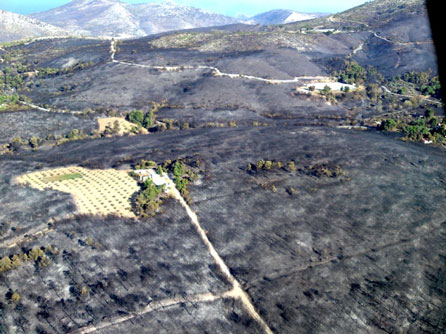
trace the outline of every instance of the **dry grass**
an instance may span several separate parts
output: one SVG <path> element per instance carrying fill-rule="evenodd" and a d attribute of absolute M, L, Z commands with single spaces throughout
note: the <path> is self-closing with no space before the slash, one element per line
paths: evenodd
<path fill-rule="evenodd" d="M 128 171 L 124 171 L 111 169 L 103 170 L 92 170 L 79 167 L 67 167 L 61 168 L 36 172 L 17 177 L 16 182 L 40 190 L 51 189 L 71 194 L 77 207 L 77 211 L 81 214 L 102 215 L 114 214 L 126 217 L 136 217 L 131 209 L 131 196 L 140 190 L 136 181 L 128 175 Z"/>
<path fill-rule="evenodd" d="M 99 128 L 99 132 L 102 133 L 106 130 L 107 126 L 112 127 L 116 121 L 119 123 L 120 128 L 119 135 L 123 135 L 131 133 L 131 129 L 135 127 L 135 124 L 129 122 L 123 118 L 115 117 L 109 117 L 107 118 L 99 118 L 98 121 Z M 147 130 L 143 128 L 141 131 L 143 133 L 147 133 Z"/>

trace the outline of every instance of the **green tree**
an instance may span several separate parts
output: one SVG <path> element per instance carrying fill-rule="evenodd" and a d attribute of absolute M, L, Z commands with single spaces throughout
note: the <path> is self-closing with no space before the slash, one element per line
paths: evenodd
<path fill-rule="evenodd" d="M 386 131 L 390 131 L 394 130 L 397 124 L 395 120 L 391 119 L 385 119 L 387 120 L 383 120 L 381 123 L 380 129 Z"/>
<path fill-rule="evenodd" d="M 325 85 L 322 91 L 321 92 L 322 95 L 328 96 L 331 92 L 332 91 L 330 87 L 331 86 Z"/>
<path fill-rule="evenodd" d="M 153 109 L 151 109 L 144 117 L 144 119 L 142 125 L 144 127 L 147 129 L 148 129 L 154 126 L 155 125 L 156 117 Z"/>
<path fill-rule="evenodd" d="M 138 125 L 142 126 L 142 125 L 144 121 L 144 113 L 140 110 L 134 110 L 136 111 L 132 111 L 127 115 L 127 119 L 128 121 Z"/>

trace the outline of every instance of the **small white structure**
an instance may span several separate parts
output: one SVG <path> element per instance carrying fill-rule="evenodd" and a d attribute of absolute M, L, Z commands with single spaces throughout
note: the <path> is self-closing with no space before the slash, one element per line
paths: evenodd
<path fill-rule="evenodd" d="M 151 179 L 152 182 L 157 186 L 161 186 L 167 184 L 167 183 L 162 176 L 158 175 L 154 169 L 141 169 L 133 171 L 139 176 L 139 181 L 144 183 L 147 179 Z"/>

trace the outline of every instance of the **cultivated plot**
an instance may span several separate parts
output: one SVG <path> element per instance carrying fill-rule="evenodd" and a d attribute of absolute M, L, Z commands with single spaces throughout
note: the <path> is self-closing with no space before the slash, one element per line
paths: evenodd
<path fill-rule="evenodd" d="M 51 189 L 71 194 L 74 198 L 78 213 L 82 214 L 101 215 L 106 215 L 113 214 L 125 217 L 135 217 L 131 207 L 131 198 L 139 189 L 137 182 L 128 175 L 128 171 L 108 169 L 102 170 L 94 170 L 73 166 L 42 171 L 26 174 L 21 176 L 16 179 L 17 183 L 41 190 Z"/>

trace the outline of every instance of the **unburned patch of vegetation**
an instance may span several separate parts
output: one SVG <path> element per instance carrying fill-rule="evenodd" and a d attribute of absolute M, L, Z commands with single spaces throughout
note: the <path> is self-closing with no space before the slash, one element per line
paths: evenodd
<path fill-rule="evenodd" d="M 170 196 L 166 191 L 166 186 L 159 181 L 154 182 L 153 178 L 155 174 L 161 177 L 167 175 L 171 177 L 176 187 L 188 204 L 192 204 L 188 188 L 189 184 L 196 181 L 202 171 L 202 165 L 201 160 L 186 158 L 185 159 L 167 160 L 159 164 L 154 161 L 148 160 L 141 160 L 135 167 L 136 171 L 130 172 L 130 176 L 138 180 L 141 188 L 140 192 L 136 195 L 133 204 L 135 212 L 138 216 L 143 218 L 152 217 L 158 213 L 164 199 Z M 138 170 L 143 171 L 147 171 L 147 173 L 138 173 Z"/>
<path fill-rule="evenodd" d="M 403 140 L 416 142 L 433 143 L 442 143 L 446 141 L 446 126 L 444 123 L 444 117 L 442 120 L 434 115 L 434 111 L 430 109 L 426 109 L 425 116 L 411 115 L 408 117 L 393 118 L 391 117 L 382 119 L 376 128 L 381 131 L 394 132 L 398 132 L 404 134 Z"/>

